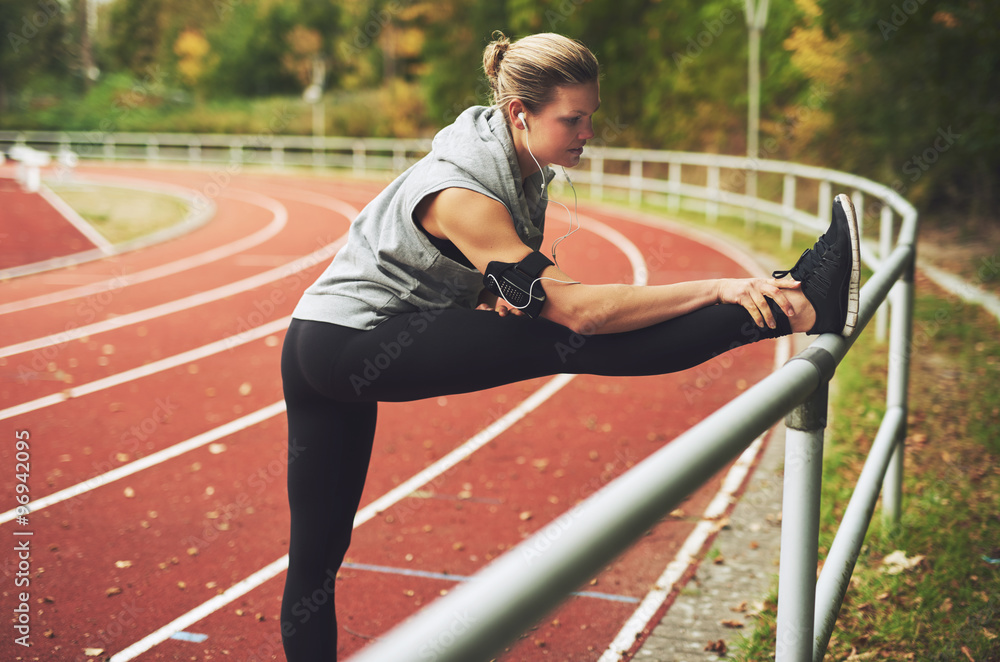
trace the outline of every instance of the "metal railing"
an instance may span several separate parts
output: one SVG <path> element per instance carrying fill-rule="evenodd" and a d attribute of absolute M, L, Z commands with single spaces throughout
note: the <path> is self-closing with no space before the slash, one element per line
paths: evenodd
<path fill-rule="evenodd" d="M 749 222 L 777 223 L 787 245 L 798 227 L 814 235 L 827 225 L 834 186 L 849 190 L 859 217 L 866 220 L 865 207 L 878 208 L 879 248 L 865 248 L 864 261 L 875 271 L 861 290 L 858 329 L 850 339 L 825 334 L 775 372 L 553 522 L 356 656 L 356 662 L 427 660 L 463 662 L 489 659 L 605 566 L 736 457 L 760 435 L 785 417 L 786 439 L 776 650 L 778 662 L 819 662 L 823 657 L 881 489 L 883 516 L 890 525 L 899 521 L 911 342 L 917 211 L 893 190 L 869 180 L 836 171 L 785 162 L 719 155 L 588 147 L 589 164 L 572 176 L 598 199 L 622 191 L 631 203 L 663 200 L 668 210 L 695 209 L 712 221 L 724 215 L 742 214 Z M 211 164 L 255 163 L 265 165 L 349 168 L 356 175 L 372 170 L 401 171 L 429 149 L 429 141 L 293 137 L 0 132 L 0 151 L 18 143 L 49 151 L 72 150 L 83 159 L 165 161 Z M 818 580 L 816 576 L 823 439 L 826 425 L 828 382 L 863 328 L 876 316 L 879 338 L 889 329 L 889 355 L 885 414 Z M 760 197 L 740 191 L 748 173 L 774 176 L 781 184 L 759 185 Z M 891 302 L 891 320 L 885 313 L 885 301 Z M 894 238 L 895 217 L 902 219 Z"/>

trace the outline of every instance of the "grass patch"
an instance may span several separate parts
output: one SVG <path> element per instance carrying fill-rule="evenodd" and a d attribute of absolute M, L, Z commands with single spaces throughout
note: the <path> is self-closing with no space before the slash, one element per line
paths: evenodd
<path fill-rule="evenodd" d="M 181 222 L 188 216 L 188 205 L 173 195 L 108 186 L 78 185 L 52 185 L 52 190 L 114 245 L 148 235 Z"/>
<path fill-rule="evenodd" d="M 825 659 L 830 660 L 1000 661 L 1000 567 L 988 560 L 1000 557 L 1000 450 L 995 431 L 1000 428 L 1000 394 L 995 386 L 1000 375 L 1000 347 L 994 318 L 941 292 L 925 281 L 919 283 L 915 306 L 914 343 L 904 481 L 904 511 L 899 528 L 885 528 L 877 512 L 860 555 Z M 827 434 L 820 544 L 821 558 L 829 548 L 883 411 L 887 349 L 867 333 L 861 336 L 838 370 L 833 403 L 835 414 Z M 773 652 L 776 613 L 773 594 L 761 614 L 757 629 L 742 643 L 736 660 L 760 660 Z M 894 575 L 886 572 L 886 558 L 898 549 L 909 558 L 924 557 L 917 566 Z"/>

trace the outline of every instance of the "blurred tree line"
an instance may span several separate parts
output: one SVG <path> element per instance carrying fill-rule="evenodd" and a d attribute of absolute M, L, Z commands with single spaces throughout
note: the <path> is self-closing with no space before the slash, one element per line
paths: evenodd
<path fill-rule="evenodd" d="M 319 82 L 325 90 L 328 135 L 430 135 L 470 105 L 488 101 L 480 54 L 495 29 L 514 39 L 534 32 L 557 31 L 587 43 L 602 63 L 602 108 L 595 122 L 598 144 L 746 154 L 747 36 L 743 4 L 738 0 L 439 0 L 0 0 L 0 128 L 101 130 L 310 132 L 304 89 Z M 850 171 L 884 182 L 924 207 L 995 220 L 1000 147 L 1000 3 L 981 0 L 772 0 L 762 45 L 761 157 L 811 163 Z"/>

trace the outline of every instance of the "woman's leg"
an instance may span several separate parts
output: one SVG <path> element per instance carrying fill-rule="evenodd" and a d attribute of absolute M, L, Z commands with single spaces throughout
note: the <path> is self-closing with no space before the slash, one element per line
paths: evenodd
<path fill-rule="evenodd" d="M 300 362 L 303 349 L 297 323 L 293 323 L 286 338 L 282 359 L 282 369 L 289 430 L 288 489 L 291 518 L 289 561 L 281 611 L 282 636 L 287 660 L 316 662 L 336 659 L 337 637 L 334 604 L 335 577 L 348 547 L 367 472 L 376 422 L 376 403 L 340 403 L 318 394 L 303 377 Z M 328 349 L 335 350 L 345 337 L 357 332 L 326 324 Z M 322 356 L 312 355 L 309 360 L 322 360 Z"/>
<path fill-rule="evenodd" d="M 288 662 L 334 660 L 336 648 L 334 601 L 335 576 L 347 549 L 369 462 L 375 426 L 377 401 L 401 401 L 480 390 L 503 384 L 562 372 L 613 375 L 650 375 L 683 370 L 741 345 L 789 333 L 788 319 L 773 305 L 779 330 L 758 329 L 742 306 L 717 305 L 641 330 L 620 334 L 583 336 L 551 322 L 513 315 L 502 317 L 490 311 L 448 310 L 396 316 L 368 332 L 323 323 L 294 320 L 287 334 L 281 362 L 289 424 L 289 462 L 288 485 L 291 516 L 289 563 L 282 609 L 282 632 Z"/>
<path fill-rule="evenodd" d="M 307 369 L 315 388 L 341 401 L 401 401 L 480 390 L 525 379 L 561 373 L 595 374 L 620 376 L 662 374 L 687 369 L 731 349 L 766 338 L 774 338 L 791 333 L 788 318 L 770 301 L 778 326 L 776 330 L 758 328 L 746 310 L 739 305 L 716 305 L 646 328 L 619 334 L 582 335 L 549 321 L 512 315 L 501 317 L 494 312 L 451 309 L 402 315 L 387 320 L 373 330 L 352 336 L 336 360 L 312 363 Z"/>

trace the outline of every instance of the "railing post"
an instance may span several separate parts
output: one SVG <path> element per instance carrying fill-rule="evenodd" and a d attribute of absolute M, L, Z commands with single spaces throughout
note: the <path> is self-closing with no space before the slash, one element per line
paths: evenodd
<path fill-rule="evenodd" d="M 892 250 L 893 241 L 893 211 L 890 205 L 883 202 L 880 213 L 879 258 L 885 260 Z M 875 337 L 878 342 L 884 342 L 886 339 L 888 323 L 888 310 L 891 303 L 888 297 L 878 309 L 876 314 Z"/>
<path fill-rule="evenodd" d="M 280 168 L 284 167 L 284 142 L 281 140 L 276 138 L 272 140 L 271 149 L 271 164 L 273 167 Z"/>
<path fill-rule="evenodd" d="M 637 206 L 641 205 L 643 194 L 642 186 L 643 172 L 643 160 L 638 157 L 633 157 L 630 162 L 630 167 L 629 198 L 630 204 Z"/>
<path fill-rule="evenodd" d="M 706 215 L 708 223 L 714 223 L 717 221 L 719 212 L 719 204 L 718 202 L 720 186 L 720 168 L 717 166 L 708 166 L 707 173 L 707 187 L 710 191 L 712 196 L 706 203 Z"/>
<path fill-rule="evenodd" d="M 682 163 L 671 161 L 668 167 L 668 189 L 670 192 L 667 199 L 667 207 L 669 212 L 676 213 L 680 210 L 680 197 L 679 192 L 682 179 Z"/>
<path fill-rule="evenodd" d="M 603 187 L 604 161 L 602 155 L 591 156 L 590 167 L 590 194 L 596 201 L 601 201 L 603 197 Z"/>
<path fill-rule="evenodd" d="M 818 200 L 818 211 L 817 215 L 820 221 L 825 224 L 829 223 L 831 215 L 832 197 L 832 184 L 828 181 L 824 180 L 820 182 Z"/>
<path fill-rule="evenodd" d="M 823 443 L 828 401 L 828 376 L 805 402 L 791 411 L 785 419 L 786 431 L 776 645 L 776 662 L 808 662 L 812 659 L 815 601 Z"/>
<path fill-rule="evenodd" d="M 794 175 L 790 174 L 785 174 L 783 180 L 783 190 L 782 203 L 786 217 L 782 225 L 781 240 L 781 244 L 783 248 L 789 248 L 792 246 L 794 231 L 794 227 L 791 217 L 795 210 L 796 190 L 796 179 Z"/>
<path fill-rule="evenodd" d="M 896 406 L 901 408 L 904 415 L 895 449 L 887 469 L 883 485 L 882 504 L 883 525 L 890 529 L 896 526 L 900 521 L 906 428 L 906 414 L 908 410 L 908 390 L 912 344 L 912 326 L 914 286 L 915 245 L 906 270 L 890 292 L 891 304 L 891 322 L 886 402 L 887 408 Z"/>
<path fill-rule="evenodd" d="M 363 176 L 366 171 L 366 144 L 362 141 L 355 141 L 353 148 L 353 152 L 352 167 L 354 176 Z"/>

